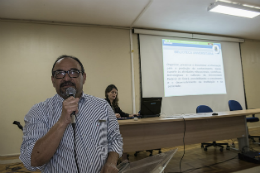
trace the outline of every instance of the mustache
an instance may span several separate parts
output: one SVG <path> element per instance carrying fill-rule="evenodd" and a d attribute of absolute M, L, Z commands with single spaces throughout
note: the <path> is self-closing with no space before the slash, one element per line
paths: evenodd
<path fill-rule="evenodd" d="M 67 81 L 62 83 L 61 82 L 60 87 L 61 87 L 69 85 L 71 86 L 75 86 L 75 84 L 73 82 Z"/>

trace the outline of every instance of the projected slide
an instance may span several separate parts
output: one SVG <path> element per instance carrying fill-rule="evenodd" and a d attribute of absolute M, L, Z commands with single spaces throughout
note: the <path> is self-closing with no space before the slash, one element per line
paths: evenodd
<path fill-rule="evenodd" d="M 218 94 L 226 94 L 225 79 L 224 74 L 222 54 L 221 45 L 220 43 L 204 42 L 191 41 L 175 40 L 162 39 L 163 60 L 164 70 L 164 91 L 165 97 L 176 96 L 195 95 Z"/>

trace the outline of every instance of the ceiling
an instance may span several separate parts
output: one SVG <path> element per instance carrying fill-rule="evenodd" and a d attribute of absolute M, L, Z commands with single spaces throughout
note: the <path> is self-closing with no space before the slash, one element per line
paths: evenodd
<path fill-rule="evenodd" d="M 10 19 L 60 22 L 99 25 L 113 26 L 131 28 L 129 27 L 138 28 L 165 30 L 190 33 L 195 33 L 213 35 L 217 35 L 249 39 L 255 39 L 260 40 L 260 16 L 251 19 L 238 17 L 215 13 L 208 12 L 207 7 L 216 0 L 0 0 L 0 19 L 3 21 Z M 246 3 L 251 5 L 260 6 L 260 0 L 235 0 L 235 2 Z"/>

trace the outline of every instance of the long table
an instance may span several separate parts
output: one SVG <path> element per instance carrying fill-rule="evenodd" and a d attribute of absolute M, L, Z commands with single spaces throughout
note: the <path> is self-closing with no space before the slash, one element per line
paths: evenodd
<path fill-rule="evenodd" d="M 129 152 L 146 150 L 160 148 L 165 148 L 170 147 L 179 146 L 183 145 L 183 138 L 185 134 L 184 140 L 186 145 L 190 144 L 194 144 L 204 142 L 238 138 L 240 151 L 244 147 L 249 145 L 248 140 L 248 134 L 245 116 L 248 115 L 260 113 L 260 107 L 259 109 L 255 109 L 235 111 L 218 112 L 218 115 L 207 117 L 179 118 L 165 118 L 159 117 L 139 119 L 136 121 L 132 119 L 118 121 L 120 129 L 123 139 L 123 144 L 124 152 Z"/>

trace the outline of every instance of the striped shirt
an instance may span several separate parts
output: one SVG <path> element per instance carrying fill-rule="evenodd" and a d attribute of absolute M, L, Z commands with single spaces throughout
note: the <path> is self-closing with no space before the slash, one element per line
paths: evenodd
<path fill-rule="evenodd" d="M 117 120 L 112 109 L 106 100 L 83 94 L 79 102 L 79 111 L 76 117 L 76 126 L 75 131 L 77 164 L 79 168 L 79 173 L 99 173 L 106 160 L 109 152 L 117 152 L 121 157 L 122 153 L 122 148 L 123 144 Z M 31 166 L 31 156 L 33 148 L 37 140 L 44 136 L 59 119 L 62 111 L 62 104 L 64 99 L 57 94 L 54 97 L 50 98 L 45 101 L 35 105 L 31 109 L 25 117 L 25 124 L 23 132 L 23 141 L 21 147 L 21 152 L 20 159 L 28 170 L 34 171 L 38 169 L 45 173 L 77 173 L 77 168 L 74 153 L 74 137 L 72 125 L 68 125 L 57 149 L 55 153 L 49 162 L 39 167 L 35 167 Z"/>

